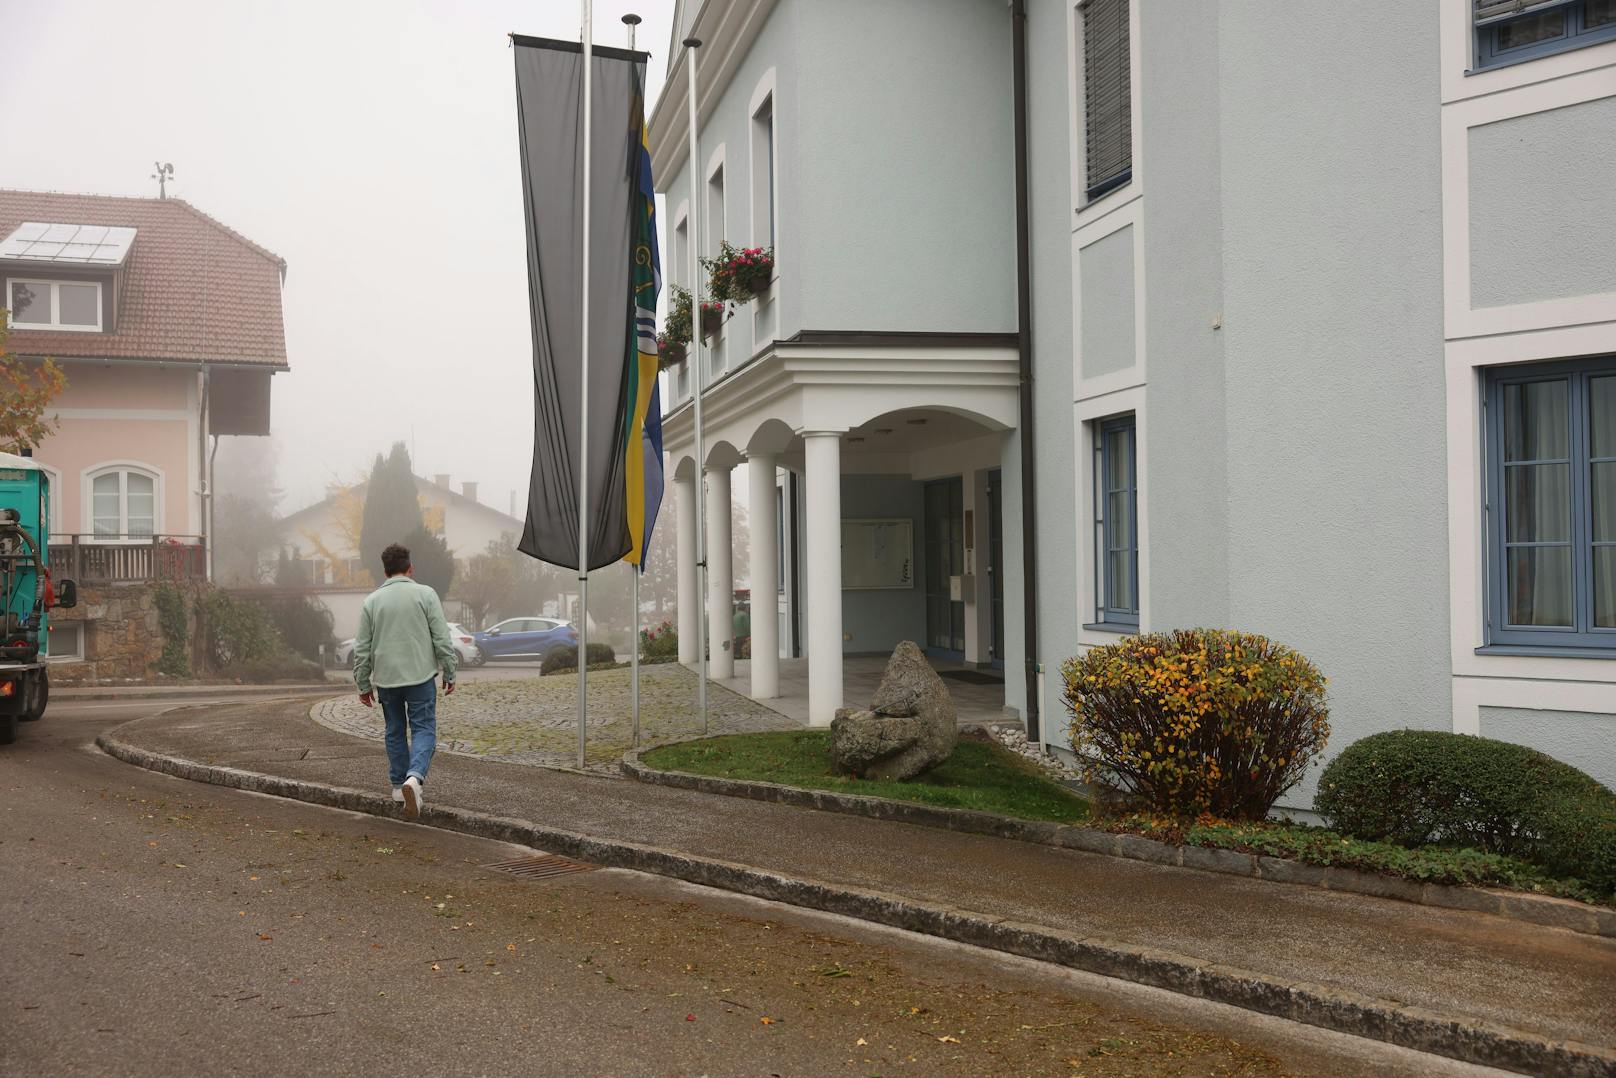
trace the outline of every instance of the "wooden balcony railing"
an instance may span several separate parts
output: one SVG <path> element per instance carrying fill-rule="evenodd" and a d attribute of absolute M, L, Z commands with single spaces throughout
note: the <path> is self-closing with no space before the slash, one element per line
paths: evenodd
<path fill-rule="evenodd" d="M 199 536 L 106 536 L 74 534 L 52 536 L 49 546 L 50 571 L 55 579 L 73 579 L 81 585 L 135 583 L 203 579 L 206 575 L 206 551 Z"/>

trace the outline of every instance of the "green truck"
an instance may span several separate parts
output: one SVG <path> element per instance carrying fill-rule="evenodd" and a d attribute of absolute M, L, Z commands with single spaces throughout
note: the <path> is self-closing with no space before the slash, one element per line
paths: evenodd
<path fill-rule="evenodd" d="M 19 722 L 43 718 L 48 699 L 48 621 L 51 609 L 76 606 L 76 583 L 70 580 L 52 581 L 48 568 L 50 491 L 47 474 L 31 458 L 0 452 L 0 745 L 15 742 Z"/>

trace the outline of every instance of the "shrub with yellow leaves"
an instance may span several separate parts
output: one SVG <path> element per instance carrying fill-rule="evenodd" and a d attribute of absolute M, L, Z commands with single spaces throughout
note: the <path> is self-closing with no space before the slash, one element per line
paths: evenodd
<path fill-rule="evenodd" d="M 1225 819 L 1262 819 L 1282 793 L 1297 783 L 1324 747 L 1329 735 L 1324 676 L 1303 655 L 1258 635 L 1225 630 L 1196 629 L 1131 637 L 1068 660 L 1062 667 L 1071 744 L 1082 762 L 1085 781 L 1118 791 L 1130 807 L 1187 819 L 1207 813 Z"/>

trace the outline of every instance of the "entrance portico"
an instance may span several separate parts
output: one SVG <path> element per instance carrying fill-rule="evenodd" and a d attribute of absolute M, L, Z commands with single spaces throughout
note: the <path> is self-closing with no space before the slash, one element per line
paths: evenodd
<path fill-rule="evenodd" d="M 718 378 L 703 395 L 705 460 L 695 460 L 693 418 L 688 399 L 675 402 L 663 423 L 677 500 L 680 660 L 695 663 L 699 612 L 695 514 L 696 476 L 705 480 L 708 583 L 706 602 L 711 676 L 722 681 L 734 676 L 736 655 L 731 508 L 731 473 L 745 460 L 749 510 L 750 656 L 747 683 L 752 698 L 767 701 L 781 693 L 781 656 L 807 658 L 808 722 L 827 726 L 844 702 L 844 655 L 885 656 L 901 639 L 917 640 L 940 661 L 1018 669 L 1017 641 L 1002 640 L 1007 608 L 1020 609 L 1019 597 L 1005 589 L 1001 552 L 1012 558 L 1020 544 L 998 542 L 1001 507 L 1020 501 L 1012 463 L 1017 410 L 1017 363 L 1013 340 L 997 335 L 802 334 Z"/>

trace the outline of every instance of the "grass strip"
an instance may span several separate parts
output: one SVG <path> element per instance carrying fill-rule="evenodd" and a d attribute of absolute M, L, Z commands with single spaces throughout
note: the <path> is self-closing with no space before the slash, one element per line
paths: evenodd
<path fill-rule="evenodd" d="M 1087 818 L 1089 806 L 1085 798 L 1045 776 L 1035 764 L 991 742 L 962 739 L 946 762 L 910 781 L 867 780 L 836 773 L 829 758 L 830 733 L 824 729 L 729 735 L 663 746 L 643 755 L 647 766 L 722 778 L 757 781 L 994 813 L 1029 820 L 1075 823 Z"/>

